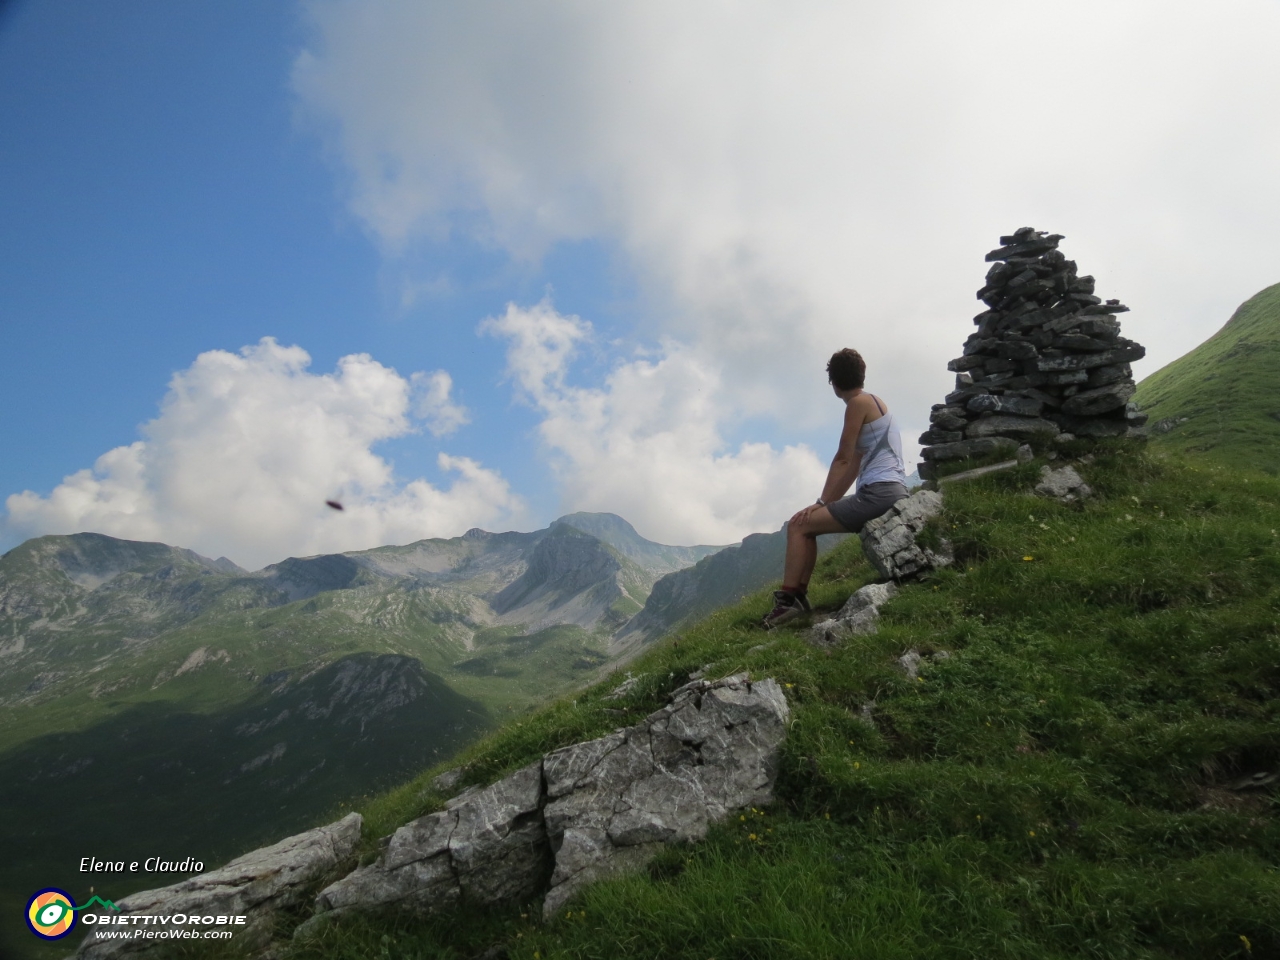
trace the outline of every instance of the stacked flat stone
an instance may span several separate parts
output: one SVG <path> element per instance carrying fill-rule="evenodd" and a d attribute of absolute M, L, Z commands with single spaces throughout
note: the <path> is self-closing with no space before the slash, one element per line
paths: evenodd
<path fill-rule="evenodd" d="M 955 390 L 931 410 L 930 429 L 918 438 L 923 445 L 920 477 L 930 479 L 937 463 L 996 453 L 1014 453 L 1020 444 L 1067 434 L 1089 437 L 1138 436 L 1147 417 L 1130 401 L 1136 390 L 1130 363 L 1145 356 L 1145 347 L 1121 336 L 1117 315 L 1129 309 L 1117 300 L 1104 301 L 1094 294 L 1094 277 L 1077 275 L 1077 266 L 1057 249 L 1062 236 L 1025 227 L 1000 238 L 1001 246 L 985 256 L 992 265 L 977 296 L 989 308 L 973 318 L 978 329 L 964 344 L 963 355 L 947 364 L 957 375 Z"/>

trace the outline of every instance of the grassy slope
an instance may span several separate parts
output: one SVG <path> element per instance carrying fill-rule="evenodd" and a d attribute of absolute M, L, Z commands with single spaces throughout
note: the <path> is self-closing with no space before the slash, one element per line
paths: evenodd
<path fill-rule="evenodd" d="M 286 953 L 290 960 L 467 957 L 502 942 L 512 958 L 1110 957 L 1180 958 L 1280 956 L 1280 802 L 1274 792 L 1239 793 L 1226 788 L 1239 775 L 1280 768 L 1280 480 L 1141 452 L 1130 446 L 1081 468 L 1100 495 L 1083 506 L 1063 506 L 1031 497 L 1038 464 L 949 488 L 943 527 L 958 548 L 958 566 L 907 588 L 885 608 L 880 633 L 823 653 L 785 628 L 768 649 L 754 623 L 766 605 L 763 593 L 657 645 L 631 665 L 643 677 L 619 716 L 606 712 L 608 683 L 508 726 L 465 752 L 469 782 L 487 782 L 544 752 L 640 718 L 696 668 L 710 662 L 716 675 L 743 669 L 784 681 L 794 712 L 774 806 L 716 828 L 704 845 L 668 853 L 646 874 L 591 887 L 564 917 L 540 924 L 536 906 L 416 921 L 405 918 L 346 922 Z M 853 540 L 822 559 L 811 595 L 828 610 L 873 576 Z M 443 799 L 424 792 L 427 774 L 365 806 L 367 845 Z M 909 648 L 953 653 L 912 682 L 894 668 L 893 659 Z M 878 730 L 858 722 L 859 707 L 874 697 Z"/>
<path fill-rule="evenodd" d="M 1265 289 L 1239 307 L 1227 324 L 1204 344 L 1143 380 L 1135 399 L 1150 415 L 1153 423 L 1166 418 L 1191 418 L 1165 434 L 1155 433 L 1153 439 L 1157 447 L 1180 453 L 1207 453 L 1222 462 L 1241 469 L 1259 469 L 1275 475 L 1280 468 L 1280 283 Z"/>

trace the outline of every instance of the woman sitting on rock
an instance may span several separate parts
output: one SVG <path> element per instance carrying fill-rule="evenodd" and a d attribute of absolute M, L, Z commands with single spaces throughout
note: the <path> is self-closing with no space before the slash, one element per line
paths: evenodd
<path fill-rule="evenodd" d="M 817 559 L 817 535 L 841 532 L 858 533 L 867 522 L 887 512 L 894 503 L 907 496 L 900 430 L 882 400 L 864 391 L 865 362 L 856 350 L 846 348 L 833 354 L 827 366 L 828 378 L 836 395 L 847 405 L 839 444 L 819 500 L 797 512 L 788 522 L 786 555 L 782 590 L 774 591 L 775 607 L 764 617 L 764 626 L 769 629 L 810 611 L 806 590 Z M 855 494 L 843 496 L 857 479 Z"/>

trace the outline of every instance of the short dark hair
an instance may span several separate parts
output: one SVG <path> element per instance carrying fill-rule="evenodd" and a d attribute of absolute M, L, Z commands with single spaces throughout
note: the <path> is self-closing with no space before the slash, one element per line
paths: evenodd
<path fill-rule="evenodd" d="M 865 380 L 865 362 L 859 353 L 851 348 L 845 348 L 832 355 L 827 365 L 828 381 L 839 390 L 849 390 L 863 387 Z"/>

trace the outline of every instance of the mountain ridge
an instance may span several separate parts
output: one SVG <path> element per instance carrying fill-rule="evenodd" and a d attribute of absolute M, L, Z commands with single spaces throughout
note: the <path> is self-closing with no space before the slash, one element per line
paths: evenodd
<path fill-rule="evenodd" d="M 566 654 L 572 662 L 596 659 L 581 652 L 580 643 L 594 645 L 607 660 L 609 636 L 642 610 L 656 580 L 718 548 L 668 546 L 647 541 L 616 514 L 567 514 L 540 531 L 492 533 L 476 529 L 459 537 L 430 539 L 351 552 L 288 558 L 250 573 L 223 558 L 213 561 L 185 548 L 87 533 L 32 538 L 0 558 L 0 715 L 50 702 L 62 693 L 74 692 L 91 716 L 101 717 L 131 701 L 162 696 L 174 682 L 207 689 L 171 692 L 215 706 L 247 693 L 261 677 L 284 670 L 291 676 L 358 649 L 415 656 L 443 676 L 491 641 L 513 651 L 510 638 L 567 623 L 580 628 Z M 496 710 L 505 707 L 498 679 L 482 683 L 472 671 L 449 679 Z M 527 705 L 533 692 L 525 689 L 515 700 Z M 66 729 L 73 710 L 53 728 Z"/>

